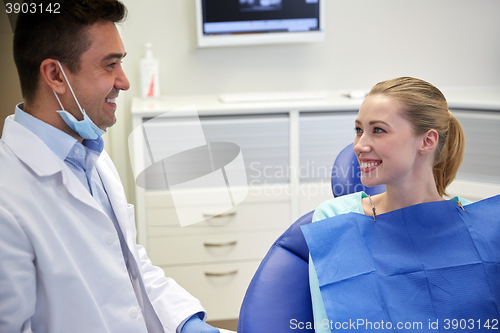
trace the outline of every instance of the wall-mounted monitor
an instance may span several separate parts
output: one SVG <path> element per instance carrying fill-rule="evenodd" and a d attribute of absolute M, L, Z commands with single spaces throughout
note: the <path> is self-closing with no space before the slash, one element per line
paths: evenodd
<path fill-rule="evenodd" d="M 324 40 L 325 28 L 325 22 L 324 17 L 326 0 L 196 0 L 198 47 L 232 46 L 239 45 L 286 43 L 320 42 Z"/>

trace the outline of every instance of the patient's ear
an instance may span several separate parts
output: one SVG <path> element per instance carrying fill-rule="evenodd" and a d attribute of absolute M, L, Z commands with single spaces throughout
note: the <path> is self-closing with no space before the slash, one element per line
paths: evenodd
<path fill-rule="evenodd" d="M 430 129 L 422 136 L 422 140 L 420 148 L 420 153 L 425 155 L 433 152 L 437 146 L 438 142 L 439 136 L 438 132 L 434 129 Z"/>
<path fill-rule="evenodd" d="M 64 78 L 60 68 L 59 67 L 56 60 L 52 59 L 45 59 L 40 66 L 40 79 L 53 90 L 58 94 L 61 95 L 65 93 L 66 89 L 64 82 Z"/>

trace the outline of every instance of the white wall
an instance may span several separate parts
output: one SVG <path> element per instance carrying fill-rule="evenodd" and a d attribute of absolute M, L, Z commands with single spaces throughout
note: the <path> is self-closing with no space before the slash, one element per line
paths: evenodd
<path fill-rule="evenodd" d="M 107 147 L 116 163 L 129 195 L 129 200 L 133 200 L 133 183 L 127 149 L 127 137 L 131 130 L 130 109 L 131 98 L 140 95 L 138 61 L 144 55 L 144 42 L 152 42 L 155 56 L 159 59 L 161 68 L 161 91 L 163 95 L 261 91 L 367 89 L 380 80 L 406 75 L 420 77 L 440 87 L 457 86 L 500 85 L 500 0 L 327 0 L 326 25 L 327 39 L 322 43 L 232 47 L 197 49 L 195 29 L 195 0 L 123 0 L 129 11 L 128 20 L 122 24 L 122 35 L 128 54 L 124 61 L 124 66 L 131 83 L 131 89 L 122 96 L 118 113 L 119 120 L 107 136 Z"/>
<path fill-rule="evenodd" d="M 13 34 L 6 12 L 0 9 L 0 135 L 2 134 L 4 119 L 9 115 L 14 113 L 15 107 L 16 104 L 22 101 L 22 96 L 17 71 L 15 66 L 12 52 Z"/>

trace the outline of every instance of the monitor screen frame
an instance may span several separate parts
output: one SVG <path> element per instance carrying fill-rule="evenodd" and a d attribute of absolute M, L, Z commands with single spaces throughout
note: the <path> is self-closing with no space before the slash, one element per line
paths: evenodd
<path fill-rule="evenodd" d="M 325 8 L 326 0 L 319 0 L 319 30 L 299 32 L 277 32 L 241 34 L 227 35 L 204 35 L 203 30 L 203 15 L 202 0 L 195 0 L 196 6 L 196 20 L 197 42 L 198 48 L 231 46 L 252 45 L 274 44 L 293 43 L 302 43 L 321 42 L 325 40 Z"/>

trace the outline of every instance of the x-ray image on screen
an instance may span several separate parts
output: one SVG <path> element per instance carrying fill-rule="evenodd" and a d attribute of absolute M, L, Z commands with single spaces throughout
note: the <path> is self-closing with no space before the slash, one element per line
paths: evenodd
<path fill-rule="evenodd" d="M 282 0 L 239 0 L 240 4 L 240 11 L 244 12 L 247 11 L 266 11 L 281 10 L 282 8 Z"/>
<path fill-rule="evenodd" d="M 198 47 L 241 45 L 299 42 L 312 42 L 324 40 L 324 8 L 326 0 L 196 0 Z"/>

